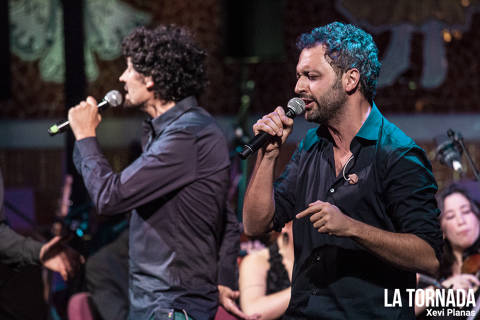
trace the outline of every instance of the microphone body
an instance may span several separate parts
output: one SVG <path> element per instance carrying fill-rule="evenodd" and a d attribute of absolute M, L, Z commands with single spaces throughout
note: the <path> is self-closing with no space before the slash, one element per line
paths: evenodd
<path fill-rule="evenodd" d="M 122 104 L 123 98 L 120 92 L 116 90 L 113 90 L 108 92 L 102 100 L 97 106 L 100 112 L 110 107 L 116 107 Z M 53 125 L 48 128 L 48 132 L 51 137 L 57 134 L 65 132 L 69 127 L 69 122 L 70 121 L 66 120 Z"/>
<path fill-rule="evenodd" d="M 245 160 L 252 154 L 256 152 L 271 139 L 274 137 L 266 132 L 261 132 L 254 136 L 248 143 L 243 146 L 241 151 L 238 153 L 241 159 Z M 301 114 L 305 109 L 305 104 L 303 100 L 299 98 L 293 98 L 288 102 L 287 107 L 286 116 L 293 119 L 297 115 Z"/>

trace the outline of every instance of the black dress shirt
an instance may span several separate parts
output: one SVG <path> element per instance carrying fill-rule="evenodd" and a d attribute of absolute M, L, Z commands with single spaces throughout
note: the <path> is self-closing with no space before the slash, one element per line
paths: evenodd
<path fill-rule="evenodd" d="M 319 200 L 334 204 L 345 214 L 352 218 L 390 232 L 414 234 L 430 244 L 439 258 L 442 246 L 442 235 L 437 217 L 439 213 L 434 196 L 437 186 L 431 171 L 431 166 L 423 150 L 410 138 L 382 116 L 374 104 L 369 116 L 351 143 L 351 151 L 354 157 L 346 166 L 345 171 L 336 176 L 333 149 L 333 140 L 325 126 L 310 130 L 300 144 L 283 174 L 275 183 L 275 203 L 274 228 L 278 230 L 288 221 L 294 219 L 293 229 L 295 252 L 295 263 L 293 273 L 292 295 L 286 318 L 335 319 L 415 319 L 413 308 L 408 305 L 406 288 L 415 288 L 415 274 L 398 268 L 373 254 L 350 238 L 333 236 L 319 233 L 312 225 L 308 217 L 297 220 L 294 215 L 305 210 L 309 203 Z M 393 299 L 394 289 L 399 289 L 402 296 L 402 307 L 384 307 L 384 289 L 388 289 L 389 304 Z M 358 181 L 355 185 L 345 181 L 349 174 L 357 174 Z"/>
<path fill-rule="evenodd" d="M 6 224 L 4 210 L 4 188 L 2 175 L 0 170 L 0 263 L 8 265 L 15 268 L 19 268 L 27 265 L 40 263 L 39 257 L 42 243 L 29 238 L 21 236 L 14 231 Z"/>
<path fill-rule="evenodd" d="M 217 278 L 218 251 L 230 253 L 233 266 L 238 250 L 220 247 L 224 231 L 225 220 L 236 221 L 227 217 L 226 203 L 229 181 L 229 161 L 227 144 L 223 134 L 213 118 L 203 109 L 198 106 L 195 98 L 189 97 L 179 102 L 172 108 L 160 116 L 146 122 L 148 137 L 140 157 L 120 173 L 114 173 L 99 148 L 96 138 L 87 138 L 76 142 L 75 162 L 99 214 L 108 215 L 133 210 L 130 222 L 130 319 L 150 319 L 166 308 L 184 309 L 197 320 L 213 318 L 218 303 Z M 234 234 L 238 236 L 238 227 Z"/>

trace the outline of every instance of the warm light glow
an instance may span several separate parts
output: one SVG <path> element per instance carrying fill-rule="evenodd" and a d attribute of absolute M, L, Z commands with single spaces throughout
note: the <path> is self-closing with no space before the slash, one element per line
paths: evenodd
<path fill-rule="evenodd" d="M 449 30 L 445 30 L 447 29 L 443 30 L 443 40 L 446 42 L 451 42 L 452 40 L 452 35 Z"/>
<path fill-rule="evenodd" d="M 415 104 L 415 108 L 416 112 L 420 112 L 423 111 L 425 104 L 423 100 L 422 99 L 418 99 L 420 100 L 417 100 Z"/>
<path fill-rule="evenodd" d="M 470 0 L 461 0 L 461 4 L 463 7 L 467 7 L 470 6 Z"/>
<path fill-rule="evenodd" d="M 454 30 L 452 33 L 454 38 L 457 40 L 460 40 L 462 37 L 462 32 L 459 30 Z"/>

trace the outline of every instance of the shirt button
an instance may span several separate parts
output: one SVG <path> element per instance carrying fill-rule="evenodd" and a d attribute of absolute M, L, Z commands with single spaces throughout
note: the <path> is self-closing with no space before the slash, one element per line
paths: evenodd
<path fill-rule="evenodd" d="M 330 193 L 334 193 L 335 189 L 333 188 L 332 187 L 329 191 Z"/>

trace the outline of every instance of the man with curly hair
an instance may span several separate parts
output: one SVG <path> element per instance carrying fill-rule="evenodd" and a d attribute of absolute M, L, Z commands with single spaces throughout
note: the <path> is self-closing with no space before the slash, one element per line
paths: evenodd
<path fill-rule="evenodd" d="M 110 215 L 131 210 L 129 243 L 130 291 L 129 319 L 211 319 L 215 314 L 219 299 L 226 293 L 228 298 L 234 298 L 236 294 L 225 285 L 231 285 L 238 250 L 239 232 L 235 214 L 226 207 L 229 180 L 229 158 L 226 140 L 212 116 L 199 106 L 196 98 L 206 86 L 204 63 L 206 53 L 198 47 L 185 29 L 171 25 L 153 29 L 137 28 L 123 41 L 123 51 L 128 66 L 119 79 L 125 86 L 125 106 L 139 109 L 148 114 L 150 119 L 145 122 L 146 135 L 141 156 L 120 173 L 114 173 L 99 149 L 95 131 L 102 117 L 98 114 L 96 101 L 91 97 L 69 110 L 69 120 L 76 139 L 75 162 L 99 214 Z M 217 267 L 219 255 L 227 260 Z"/>
<path fill-rule="evenodd" d="M 258 153 L 256 165 L 246 193 L 243 212 L 246 233 L 254 235 L 273 229 L 280 230 L 286 222 L 293 220 L 295 259 L 291 298 L 285 318 L 334 319 L 415 319 L 413 305 L 409 303 L 407 288 L 416 288 L 415 271 L 436 274 L 443 240 L 437 218 L 438 212 L 434 196 L 437 188 L 426 153 L 410 138 L 383 117 L 373 100 L 380 67 L 377 50 L 371 35 L 352 25 L 335 22 L 301 35 L 297 43 L 300 53 L 296 71 L 297 79 L 295 92 L 306 104 L 305 120 L 320 124 L 318 128 L 309 130 L 280 178 L 273 185 L 274 170 L 282 145 L 292 130 L 293 120 L 287 117 L 281 106 L 261 119 L 253 126 L 254 132 L 264 131 L 276 137 Z M 401 303 L 389 308 L 396 293 L 401 295 Z"/>

